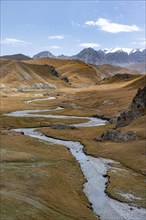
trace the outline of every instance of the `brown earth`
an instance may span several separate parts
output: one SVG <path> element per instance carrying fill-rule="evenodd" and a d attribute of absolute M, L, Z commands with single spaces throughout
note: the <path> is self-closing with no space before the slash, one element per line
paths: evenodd
<path fill-rule="evenodd" d="M 118 115 L 129 106 L 139 87 L 143 87 L 145 83 L 145 77 L 140 75 L 133 76 L 127 79 L 111 78 L 105 80 L 99 84 L 95 86 L 99 76 L 93 68 L 78 61 L 59 61 L 57 62 L 53 59 L 24 61 L 20 66 L 26 65 L 27 66 L 32 65 L 33 72 L 37 71 L 35 65 L 51 65 L 60 70 L 61 74 L 69 78 L 76 88 L 74 88 L 56 77 L 58 81 L 52 82 L 56 85 L 61 85 L 52 90 L 40 90 L 26 91 L 19 93 L 7 93 L 4 89 L 1 98 L 1 114 L 0 118 L 1 122 L 1 187 L 1 219 L 33 219 L 37 220 L 50 219 L 97 219 L 91 210 L 91 206 L 88 201 L 82 190 L 83 184 L 86 181 L 81 172 L 79 165 L 64 146 L 56 145 L 40 141 L 36 139 L 19 134 L 12 134 L 9 129 L 23 127 L 38 127 L 44 134 L 57 138 L 69 140 L 78 140 L 84 145 L 86 154 L 96 157 L 110 158 L 121 163 L 115 166 L 108 172 L 109 180 L 109 184 L 106 190 L 110 196 L 122 201 L 142 207 L 145 207 L 145 199 L 146 195 L 144 177 L 146 172 L 145 167 L 145 141 L 146 137 L 145 126 L 145 115 L 132 122 L 127 126 L 119 129 L 123 132 L 132 131 L 138 136 L 137 140 L 132 141 L 125 143 L 103 142 L 101 143 L 94 141 L 95 136 L 99 136 L 106 130 L 114 128 L 114 124 L 108 124 L 105 126 L 85 128 L 69 129 L 54 129 L 50 127 L 42 128 L 41 127 L 59 123 L 70 124 L 79 123 L 84 120 L 71 119 L 18 118 L 2 116 L 2 114 L 18 110 L 31 109 L 52 109 L 48 114 L 55 114 L 83 116 L 90 116 L 96 114 L 102 114 L 113 117 Z M 49 96 L 55 96 L 57 100 L 44 100 L 35 102 L 38 106 L 25 103 L 22 101 L 47 97 L 46 94 Z M 125 194 L 131 194 L 135 196 L 132 200 L 123 196 Z M 52 111 L 58 106 L 66 108 L 59 111 Z M 82 82 L 80 73 L 84 71 L 85 75 Z M 4 65 L 12 65 L 6 59 Z M 88 74 L 90 70 L 93 74 L 93 79 Z M 80 79 L 75 79 L 76 75 Z M 40 104 L 48 106 L 39 106 Z M 89 86 L 82 87 L 86 84 Z M 69 64 L 67 62 L 75 62 Z"/>
<path fill-rule="evenodd" d="M 43 58 L 35 60 L 27 60 L 21 61 L 11 60 L 3 58 L 0 58 L 1 69 L 0 73 L 1 79 L 1 84 L 0 86 L 3 92 L 16 92 L 30 90 L 46 89 L 53 90 L 57 88 L 64 87 L 83 87 L 97 84 L 98 83 L 105 78 L 108 78 L 118 74 L 129 74 L 135 77 L 139 77 L 139 73 L 136 71 L 120 67 L 115 67 L 111 65 L 102 65 L 98 66 L 90 65 L 78 60 L 63 60 L 48 58 Z"/>

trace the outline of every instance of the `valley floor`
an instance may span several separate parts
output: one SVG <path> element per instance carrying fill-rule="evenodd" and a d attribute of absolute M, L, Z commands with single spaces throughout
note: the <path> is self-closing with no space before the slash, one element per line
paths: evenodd
<path fill-rule="evenodd" d="M 114 127 L 113 123 L 96 127 L 85 127 L 74 129 L 58 127 L 51 127 L 52 124 L 71 124 L 80 123 L 87 120 L 83 119 L 78 119 L 32 118 L 9 117 L 3 114 L 15 111 L 22 110 L 31 110 L 48 109 L 49 111 L 42 114 L 46 114 L 68 115 L 79 116 L 90 116 L 98 114 L 114 117 L 127 108 L 137 91 L 137 87 L 129 87 L 125 84 L 118 84 L 106 84 L 96 85 L 86 88 L 67 88 L 50 91 L 31 91 L 14 94 L 3 94 L 1 98 L 1 155 L 0 159 L 1 171 L 1 179 L 0 183 L 1 189 L 1 219 L 33 219 L 37 220 L 52 219 L 50 220 L 67 219 L 99 219 L 93 213 L 91 205 L 83 192 L 83 185 L 86 180 L 81 171 L 79 164 L 71 154 L 69 150 L 62 145 L 53 144 L 30 137 L 24 135 L 10 130 L 16 128 L 26 128 L 35 127 L 42 131 L 42 133 L 48 136 L 60 139 L 78 141 L 84 145 L 86 154 L 95 157 L 99 157 L 111 159 L 120 163 L 118 164 L 113 164 L 111 169 L 107 174 L 109 180 L 106 191 L 109 196 L 120 201 L 136 206 L 146 208 L 146 204 L 145 177 L 146 171 L 145 167 L 146 163 L 145 144 L 146 135 L 145 116 L 140 117 L 129 125 L 120 129 L 122 131 L 132 131 L 138 136 L 137 140 L 119 143 L 110 141 L 102 142 L 95 141 L 94 138 L 99 136 L 105 131 Z M 57 97 L 53 100 L 37 100 L 32 103 L 26 104 L 24 101 L 36 99 L 42 99 L 50 96 Z M 64 108 L 56 113 L 54 110 L 57 106 Z"/>

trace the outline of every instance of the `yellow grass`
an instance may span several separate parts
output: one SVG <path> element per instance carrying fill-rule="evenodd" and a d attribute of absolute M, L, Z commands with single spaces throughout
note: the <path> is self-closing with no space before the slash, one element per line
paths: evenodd
<path fill-rule="evenodd" d="M 70 78 L 72 85 L 64 85 L 62 81 L 55 81 L 50 77 L 48 82 L 53 82 L 56 87 L 56 90 L 30 91 L 19 93 L 7 93 L 3 90 L 1 101 L 1 156 L 2 175 L 1 190 L 2 212 L 1 219 L 32 219 L 39 220 L 50 219 L 54 220 L 61 219 L 97 219 L 91 210 L 91 206 L 88 201 L 82 190 L 83 184 L 85 180 L 80 169 L 79 165 L 64 146 L 56 145 L 40 141 L 36 139 L 16 134 L 11 136 L 9 128 L 30 127 L 37 127 L 46 135 L 67 140 L 78 140 L 84 145 L 86 154 L 96 157 L 110 158 L 121 163 L 117 167 L 108 172 L 110 183 L 107 188 L 107 193 L 118 200 L 144 207 L 145 191 L 144 176 L 146 172 L 145 167 L 145 116 L 140 118 L 133 122 L 129 126 L 119 129 L 124 132 L 131 130 L 138 135 L 139 139 L 125 143 L 105 142 L 98 142 L 94 141 L 95 137 L 99 136 L 106 130 L 114 127 L 114 125 L 109 124 L 105 126 L 73 129 L 62 129 L 40 128 L 55 123 L 64 123 L 69 124 L 82 122 L 82 120 L 74 119 L 67 120 L 63 119 L 25 118 L 19 118 L 4 116 L 2 114 L 18 110 L 37 109 L 53 109 L 51 111 L 44 113 L 65 115 L 88 116 L 95 114 L 103 114 L 111 116 L 116 116 L 130 105 L 131 101 L 136 93 L 138 88 L 143 86 L 145 81 L 143 76 L 135 76 L 128 80 L 117 80 L 113 82 L 110 79 L 98 85 L 95 85 L 101 75 L 102 71 L 108 70 L 107 66 L 96 70 L 92 67 L 80 61 L 67 61 L 51 59 L 42 59 L 38 60 L 26 61 L 15 66 L 24 70 L 24 66 L 28 68 L 31 73 L 36 71 L 38 67 L 41 74 L 44 69 L 44 64 L 52 65 L 61 72 L 61 74 Z M 27 100 L 48 97 L 44 96 L 37 97 L 36 94 L 40 94 L 45 95 L 47 92 L 49 96 L 55 96 L 57 100 L 47 101 L 36 101 L 36 105 L 26 104 L 22 101 Z M 137 197 L 134 201 L 124 198 L 121 193 L 130 193 Z M 14 61 L 3 60 L 6 69 L 10 67 Z M 65 108 L 64 110 L 52 112 L 57 106 L 61 106 Z M 19 75 L 10 74 L 9 83 L 15 78 Z M 47 78 L 46 71 L 43 76 L 44 82 Z M 43 75 L 37 73 L 37 80 Z M 13 86 L 18 83 L 12 82 Z M 43 105 L 48 106 L 39 106 L 39 103 Z"/>
<path fill-rule="evenodd" d="M 83 193 L 82 188 L 85 181 L 81 172 L 78 164 L 67 149 L 63 146 L 37 140 L 37 139 L 21 135 L 9 136 L 6 135 L 1 137 L 1 172 L 2 176 L 1 181 L 1 193 L 2 197 L 1 202 L 1 219 L 17 218 L 20 219 L 61 219 L 97 219 L 93 214 L 89 203 L 86 197 Z"/>

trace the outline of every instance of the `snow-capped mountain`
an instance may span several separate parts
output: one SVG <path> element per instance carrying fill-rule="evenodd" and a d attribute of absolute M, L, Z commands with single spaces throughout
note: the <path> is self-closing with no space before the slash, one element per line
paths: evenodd
<path fill-rule="evenodd" d="M 145 62 L 146 60 L 146 49 L 142 49 L 124 48 L 108 48 L 101 50 L 95 50 L 92 48 L 85 48 L 79 53 L 73 56 L 66 56 L 62 55 L 58 56 L 55 56 L 48 51 L 45 51 L 37 54 L 33 56 L 33 59 L 41 58 L 43 57 L 47 57 L 63 59 L 76 59 L 81 60 L 87 63 L 99 65 L 97 64 L 104 64 L 123 65 L 127 65 L 133 63 L 138 63 Z"/>
<path fill-rule="evenodd" d="M 135 53 L 133 52 L 140 51 L 141 52 L 145 49 L 143 48 L 144 49 L 139 49 L 125 48 L 118 48 L 114 47 L 116 48 L 108 48 L 104 49 L 105 54 L 110 53 L 121 52 L 125 52 L 129 55 L 131 53 Z"/>
<path fill-rule="evenodd" d="M 89 48 L 82 50 L 80 53 L 74 56 L 71 57 L 74 59 L 78 59 L 86 62 L 89 63 L 98 65 L 99 64 L 105 64 L 122 65 L 126 65 L 132 63 L 137 63 L 146 61 L 146 49 L 140 49 L 122 48 L 112 48 L 108 49 L 100 50 L 97 51 L 91 48 Z"/>

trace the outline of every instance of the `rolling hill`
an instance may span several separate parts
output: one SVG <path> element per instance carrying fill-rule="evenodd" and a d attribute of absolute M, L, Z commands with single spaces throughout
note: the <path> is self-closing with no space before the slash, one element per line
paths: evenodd
<path fill-rule="evenodd" d="M 101 72 L 97 70 L 90 65 L 87 64 L 82 61 L 76 60 L 67 60 L 48 58 L 47 58 L 36 59 L 38 60 L 25 61 L 30 64 L 32 63 L 34 64 L 45 65 L 49 65 L 54 66 L 58 73 L 59 72 L 63 77 L 67 77 L 68 78 L 70 83 L 74 86 L 81 86 L 79 87 L 85 86 L 90 84 L 94 84 L 99 81 L 101 80 Z M 108 74 L 108 78 L 110 75 L 111 74 Z"/>
<path fill-rule="evenodd" d="M 3 90 L 16 91 L 21 91 L 29 89 L 29 90 L 34 89 L 54 89 L 59 86 L 66 86 L 67 82 L 66 82 L 62 79 L 60 74 L 56 71 L 54 67 L 47 65 L 32 64 L 26 63 L 19 61 L 10 60 L 1 58 L 1 87 Z"/>
<path fill-rule="evenodd" d="M 86 64 L 82 61 L 76 60 L 67 60 L 50 58 L 46 58 L 18 61 L 8 59 L 0 58 L 1 66 L 1 88 L 5 91 L 22 91 L 26 90 L 49 89 L 54 89 L 62 87 L 66 87 L 77 88 L 86 87 L 97 84 L 103 80 L 108 79 L 110 81 L 103 81 L 109 83 L 115 81 L 118 83 L 118 81 L 121 82 L 121 77 L 118 77 L 118 74 L 123 74 L 122 81 L 127 81 L 127 76 L 132 79 L 133 75 L 136 77 L 140 77 L 137 71 L 131 70 L 117 66 L 113 66 L 108 64 L 106 65 L 98 65 L 100 66 Z"/>
<path fill-rule="evenodd" d="M 97 65 L 86 64 L 85 62 L 78 60 L 68 60 L 49 58 L 40 58 L 42 59 L 37 59 L 28 61 L 24 61 L 31 64 L 31 63 L 36 64 L 43 65 L 45 64 L 54 66 L 57 71 L 63 76 L 68 78 L 70 83 L 72 83 L 74 85 L 78 85 L 83 86 L 89 84 L 94 84 L 104 79 L 104 78 L 108 78 L 116 74 L 125 74 L 139 75 L 139 72 L 138 72 L 134 70 L 130 70 L 130 69 L 118 66 L 114 66 L 109 64 Z"/>

